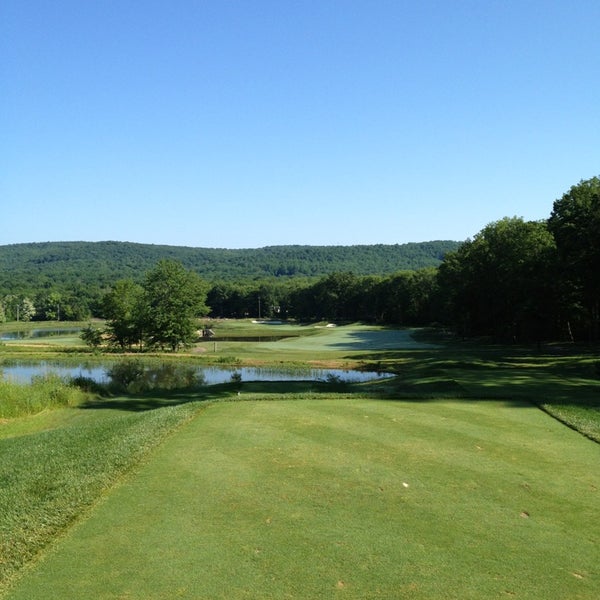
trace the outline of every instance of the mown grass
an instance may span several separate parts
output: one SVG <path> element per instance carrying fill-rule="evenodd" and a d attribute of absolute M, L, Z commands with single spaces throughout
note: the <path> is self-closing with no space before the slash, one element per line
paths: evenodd
<path fill-rule="evenodd" d="M 388 533 L 382 523 L 370 523 L 369 503 L 378 501 L 372 496 L 340 495 L 340 507 L 330 499 L 323 504 L 332 507 L 320 525 L 317 521 L 299 521 L 305 536 L 297 540 L 290 525 L 284 529 L 290 544 L 285 546 L 284 534 L 276 544 L 282 560 L 269 558 L 254 580 L 251 571 L 265 556 L 263 549 L 255 557 L 241 556 L 235 548 L 235 531 L 227 529 L 231 539 L 224 555 L 219 555 L 218 529 L 212 529 L 209 547 L 213 556 L 198 556 L 188 548 L 162 548 L 169 571 L 175 573 L 167 578 L 173 586 L 179 583 L 182 597 L 236 598 L 220 588 L 216 575 L 209 588 L 196 580 L 183 582 L 187 575 L 177 575 L 182 564 L 197 573 L 197 564 L 206 564 L 227 581 L 239 572 L 237 597 L 270 597 L 259 593 L 278 572 L 312 579 L 304 568 L 295 570 L 293 564 L 302 558 L 292 547 L 305 541 L 302 564 L 320 574 L 320 562 L 313 563 L 310 547 L 329 562 L 329 578 L 338 559 L 362 576 L 351 585 L 344 571 L 333 589 L 317 578 L 318 595 L 302 595 L 303 585 L 297 581 L 287 589 L 280 581 L 272 597 L 326 597 L 336 593 L 347 597 L 395 597 L 436 598 L 509 596 L 520 594 L 516 579 L 498 574 L 509 568 L 528 580 L 517 559 L 503 557 L 483 531 L 487 523 L 503 513 L 502 504 L 510 501 L 511 492 L 521 499 L 535 481 L 537 502 L 543 495 L 561 489 L 558 500 L 554 497 L 549 508 L 538 504 L 548 517 L 536 522 L 536 540 L 511 525 L 499 545 L 509 555 L 530 557 L 523 564 L 530 568 L 532 546 L 542 562 L 570 574 L 581 586 L 568 585 L 571 579 L 546 585 L 539 571 L 522 597 L 562 597 L 551 590 L 567 590 L 569 598 L 591 598 L 599 590 L 597 571 L 582 558 L 579 563 L 567 561 L 565 550 L 554 560 L 541 546 L 560 547 L 579 555 L 571 546 L 580 542 L 589 555 L 596 558 L 589 542 L 600 543 L 588 497 L 578 482 L 553 474 L 563 473 L 565 465 L 575 465 L 569 447 L 579 447 L 576 435 L 556 423 L 547 426 L 547 418 L 532 407 L 537 406 L 592 439 L 600 441 L 600 382 L 597 355 L 592 348 L 527 348 L 478 345 L 422 338 L 421 342 L 441 344 L 436 347 L 394 347 L 393 342 L 407 336 L 377 328 L 353 327 L 317 330 L 309 336 L 275 343 L 219 343 L 217 351 L 168 358 L 177 361 L 222 362 L 223 364 L 323 364 L 396 372 L 396 379 L 345 387 L 307 382 L 225 384 L 192 393 L 180 391 L 104 397 L 80 403 L 81 396 L 62 403 L 44 403 L 51 395 L 41 395 L 29 412 L 39 413 L 16 418 L 16 412 L 0 424 L 0 506 L 10 506 L 10 511 L 0 511 L 0 590 L 168 434 L 197 411 L 195 400 L 234 400 L 231 412 L 222 412 L 225 446 L 215 446 L 225 456 L 239 456 L 235 460 L 256 475 L 252 497 L 240 505 L 241 512 L 211 513 L 219 506 L 205 506 L 202 513 L 226 528 L 277 496 L 277 487 L 291 473 L 297 474 L 315 495 L 302 496 L 302 489 L 294 489 L 296 512 L 315 505 L 322 490 L 330 497 L 331 481 L 345 482 L 331 489 L 358 491 L 364 484 L 347 470 L 324 469 L 325 481 L 317 477 L 319 469 L 297 455 L 297 465 L 292 470 L 261 472 L 260 462 L 270 461 L 277 451 L 296 456 L 292 440 L 304 439 L 308 445 L 298 446 L 309 457 L 330 438 L 329 453 L 340 457 L 349 447 L 358 454 L 347 462 L 348 466 L 374 462 L 377 455 L 390 454 L 386 461 L 419 460 L 427 465 L 439 437 L 439 467 L 425 476 L 433 491 L 420 496 L 402 526 L 421 532 L 420 518 L 436 523 L 446 523 L 454 514 L 463 528 L 468 524 L 459 518 L 464 507 L 467 507 L 467 519 L 480 524 L 465 537 L 449 525 L 437 544 L 433 527 L 420 548 L 399 535 L 401 527 Z M 351 402 L 375 402 L 374 406 L 401 407 L 406 418 L 410 411 L 421 410 L 403 422 L 408 429 L 393 430 L 404 438 L 411 437 L 414 450 L 408 459 L 384 429 L 369 433 L 368 417 L 348 418 L 343 426 L 353 437 L 343 439 L 325 426 L 348 412 Z M 363 555 L 352 545 L 369 547 L 369 534 L 362 532 L 362 521 L 369 523 L 371 535 L 383 538 L 373 556 L 397 550 L 399 538 L 410 551 L 393 567 L 408 578 L 412 567 L 418 575 L 413 582 L 397 579 L 390 564 L 388 572 L 376 561 L 372 576 L 368 557 L 356 564 L 342 551 L 323 544 L 328 535 L 327 523 L 345 523 L 350 533 L 346 539 L 358 556 Z M 239 421 L 242 400 L 278 400 L 268 410 L 281 416 L 281 423 Z M 498 455 L 498 461 L 481 463 L 486 468 L 461 470 L 464 459 L 453 460 L 470 441 L 485 449 L 491 443 Z M 173 511 L 185 520 L 186 508 L 179 502 L 180 483 L 171 480 L 171 473 L 164 474 L 163 486 L 157 481 L 153 491 L 161 496 L 163 512 Z M 227 472 L 226 465 L 215 463 L 216 479 L 206 471 L 194 492 L 201 495 L 216 487 L 234 495 L 241 491 L 225 485 L 235 481 L 239 471 Z M 300 409 L 306 402 L 317 400 L 332 412 L 320 419 L 291 411 L 288 417 L 298 430 L 292 435 L 277 407 L 280 401 L 291 400 Z M 512 584 L 504 592 L 489 585 L 478 588 L 480 596 L 458 581 L 499 578 Z M 138 542 L 135 552 L 141 564 L 128 567 L 130 575 L 140 567 L 153 543 L 159 553 L 159 538 Z M 196 457 L 215 458 L 210 446 L 179 451 L 182 465 Z M 403 464 L 391 467 L 383 489 L 394 488 Z M 519 523 L 533 524 L 531 506 L 523 502 Z M 393 510 L 402 509 L 405 497 L 396 493 L 386 519 L 396 515 Z M 545 527 L 572 537 L 573 544 L 560 536 L 542 537 Z M 132 541 L 125 524 L 122 539 L 125 557 Z M 264 447 L 256 438 L 263 428 L 273 437 Z M 509 480 L 513 471 L 523 478 L 522 489 Z M 432 547 L 437 557 L 429 563 L 420 562 Z M 153 594 L 146 588 L 148 598 L 174 597 L 165 591 Z M 498 536 L 507 522 L 497 521 L 491 530 Z M 460 485 L 483 499 L 471 507 L 472 499 Z M 503 489 L 503 493 L 488 504 L 492 488 Z M 478 568 L 475 550 L 482 549 L 484 566 Z M 551 433 L 540 437 L 538 418 Z M 243 446 L 243 436 L 255 439 L 254 447 Z M 21 348 L 4 348 L 2 354 L 7 358 Z M 0 387 L 0 410 L 8 393 Z M 597 480 L 589 482 L 588 491 L 598 490 Z M 103 561 L 101 545 L 96 550 L 96 560 Z M 395 584 L 402 591 L 399 597 L 390 591 Z M 584 463 L 593 479 L 594 464 Z M 244 463 L 256 454 L 258 465 Z M 238 328 L 269 327 L 245 323 Z M 565 507 L 562 518 L 554 500 Z M 581 518 L 594 524 L 587 529 L 580 522 Z M 137 597 L 104 594 L 90 597 Z M 478 421 L 485 419 L 492 425 L 483 428 Z M 376 342 L 379 335 L 387 342 L 380 347 Z M 149 524 L 157 520 L 142 511 Z M 477 540 L 480 534 L 485 540 L 483 547 Z M 537 414 L 535 427 L 529 415 Z M 216 556 L 222 571 L 213 565 Z M 66 563 L 59 568 L 72 572 Z M 510 432 L 517 427 L 520 438 Z M 242 531 L 253 531 L 247 523 Z"/>
<path fill-rule="evenodd" d="M 455 347 L 443 347 L 437 351 L 407 352 L 401 356 L 397 353 L 379 361 L 379 369 L 392 369 L 398 374 L 394 380 L 382 383 L 382 388 L 387 388 L 387 392 L 398 398 L 447 398 L 500 399 L 530 402 L 595 441 L 600 442 L 600 379 L 595 368 L 596 362 L 594 350 L 560 356 L 507 347 L 492 348 L 488 347 L 473 348 Z"/>
<path fill-rule="evenodd" d="M 182 404 L 161 409 L 136 413 L 120 411 L 61 409 L 41 413 L 34 417 L 15 419 L 1 426 L 0 453 L 0 585 L 0 591 L 59 534 L 97 500 L 99 496 L 136 463 L 167 434 L 197 411 L 197 406 Z"/>
<path fill-rule="evenodd" d="M 26 337 L 22 339 L 8 340 L 3 340 L 0 344 L 4 345 L 9 348 L 36 348 L 43 349 L 49 347 L 53 349 L 72 350 L 75 348 L 85 349 L 84 343 L 80 338 L 78 332 L 65 332 L 58 335 L 53 335 L 49 337 Z M 29 334 L 35 330 L 54 330 L 58 329 L 62 330 L 82 328 L 89 324 L 85 322 L 56 321 L 31 321 L 27 322 L 10 322 L 0 324 L 0 333 L 5 332 L 19 332 L 25 334 Z"/>
<path fill-rule="evenodd" d="M 247 402 L 211 403 L 203 413 L 168 439 L 139 471 L 115 490 L 9 595 L 10 600 L 60 598 L 197 599 L 368 598 L 469 599 L 516 597 L 523 599 L 595 599 L 600 588 L 600 530 L 597 519 L 600 447 L 555 422 L 527 403 L 492 401 L 405 402 L 342 396 L 290 400 L 273 393 L 273 403 L 247 393 Z"/>

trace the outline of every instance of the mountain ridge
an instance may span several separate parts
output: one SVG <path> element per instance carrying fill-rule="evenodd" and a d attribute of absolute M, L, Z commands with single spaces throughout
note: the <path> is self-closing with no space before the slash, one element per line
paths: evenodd
<path fill-rule="evenodd" d="M 264 278 L 319 277 L 333 272 L 350 271 L 358 275 L 384 275 L 400 271 L 439 266 L 446 252 L 456 249 L 461 242 L 442 240 L 396 244 L 373 244 L 318 246 L 314 245 L 276 245 L 244 249 L 210 248 L 114 241 L 93 242 L 77 241 L 53 242 L 34 242 L 0 245 L 0 292 L 8 293 L 17 288 L 38 287 L 45 282 L 62 285 L 110 285 L 119 279 L 128 278 L 138 280 L 161 259 L 176 260 L 209 281 Z"/>

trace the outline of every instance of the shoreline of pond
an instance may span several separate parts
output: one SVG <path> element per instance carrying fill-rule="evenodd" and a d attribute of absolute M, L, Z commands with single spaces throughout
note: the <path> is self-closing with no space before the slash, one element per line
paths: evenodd
<path fill-rule="evenodd" d="M 171 359 L 164 360 L 154 357 L 149 360 L 133 357 L 110 360 L 103 359 L 83 360 L 79 356 L 79 360 L 37 360 L 14 358 L 0 362 L 0 379 L 22 384 L 30 383 L 37 377 L 54 375 L 68 379 L 86 379 L 102 385 L 111 383 L 111 373 L 116 369 L 126 367 L 140 371 L 155 379 L 162 377 L 173 378 L 178 372 L 193 376 L 201 385 L 214 385 L 230 382 L 234 377 L 242 381 L 333 381 L 347 383 L 362 383 L 390 378 L 393 374 L 379 371 L 328 367 L 280 365 L 216 364 L 198 364 L 192 360 L 175 361 Z"/>

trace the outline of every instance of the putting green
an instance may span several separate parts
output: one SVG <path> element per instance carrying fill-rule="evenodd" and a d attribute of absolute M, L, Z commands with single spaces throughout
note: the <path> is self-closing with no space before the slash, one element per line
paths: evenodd
<path fill-rule="evenodd" d="M 414 598 L 448 598 L 593 599 L 600 590 L 600 527 L 598 517 L 600 502 L 600 447 L 528 405 L 497 402 L 332 400 L 258 401 L 213 404 L 163 444 L 138 471 L 101 501 L 91 514 L 68 532 L 7 596 L 11 600 L 151 599 Z"/>
<path fill-rule="evenodd" d="M 277 342 L 265 342 L 261 344 L 263 348 L 269 347 L 275 350 L 285 346 L 286 350 L 311 350 L 315 351 L 324 350 L 349 351 L 382 350 L 398 349 L 413 350 L 431 349 L 438 346 L 417 341 L 412 336 L 410 329 L 377 329 L 370 326 L 355 325 L 335 327 L 321 327 L 320 335 L 305 337 L 291 338 Z"/>

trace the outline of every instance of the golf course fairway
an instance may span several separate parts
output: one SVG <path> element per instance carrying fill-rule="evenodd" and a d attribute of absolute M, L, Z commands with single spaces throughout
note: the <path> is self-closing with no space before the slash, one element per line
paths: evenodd
<path fill-rule="evenodd" d="M 243 400 L 209 404 L 170 436 L 43 554 L 6 595 L 9 600 L 156 599 L 403 599 L 592 599 L 600 596 L 600 447 L 528 403 L 487 400 L 391 401 L 330 396 L 320 399 Z"/>

